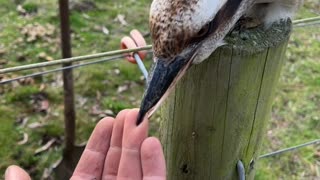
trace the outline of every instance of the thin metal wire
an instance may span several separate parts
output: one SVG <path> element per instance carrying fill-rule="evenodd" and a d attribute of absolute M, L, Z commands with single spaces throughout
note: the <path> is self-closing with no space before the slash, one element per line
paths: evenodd
<path fill-rule="evenodd" d="M 100 63 L 114 60 L 126 57 L 123 55 L 117 55 L 119 56 L 109 57 L 111 58 L 106 58 L 99 60 L 94 61 L 86 63 L 79 64 L 65 67 L 49 70 L 47 71 L 39 72 L 15 78 L 3 81 L 0 81 L 0 85 L 2 85 L 23 79 L 27 78 L 34 77 L 51 73 L 62 71 L 68 69 L 72 69 L 81 67 L 89 65 L 97 64 Z"/>
<path fill-rule="evenodd" d="M 280 150 L 266 154 L 258 157 L 258 159 L 270 157 L 281 154 L 287 152 L 296 150 L 307 146 L 320 144 L 320 139 L 316 139 L 318 140 L 315 140 L 302 144 L 288 148 Z"/>
<path fill-rule="evenodd" d="M 32 77 L 43 75 L 56 72 L 66 70 L 64 69 L 69 69 L 81 67 L 85 66 L 90 65 L 101 63 L 107 61 L 109 61 L 121 58 L 125 58 L 126 55 L 117 55 L 119 56 L 115 56 L 108 58 L 103 59 L 90 62 L 86 63 L 83 63 L 66 67 L 58 68 L 51 70 L 35 73 L 11 79 L 3 81 L 0 81 L 0 85 L 9 83 L 15 81 L 27 78 Z M 138 63 L 140 70 L 145 77 L 147 81 L 148 73 L 141 59 L 140 60 L 140 62 L 141 64 Z M 146 52 L 149 54 L 152 53 L 152 50 L 150 50 Z M 139 62 L 139 58 L 138 61 L 136 62 Z M 141 58 L 139 56 L 137 57 Z M 144 70 L 141 69 L 143 68 Z M 135 58 L 137 58 L 136 56 Z M 147 76 L 145 76 L 146 74 Z"/>
<path fill-rule="evenodd" d="M 101 53 L 89 55 L 74 57 L 70 58 L 62 59 L 55 60 L 48 62 L 37 63 L 19 66 L 2 69 L 0 69 L 0 74 L 8 73 L 12 72 L 21 71 L 25 70 L 38 68 L 56 65 L 67 63 L 71 63 L 81 61 L 92 59 L 105 57 L 123 54 L 141 51 L 145 50 L 149 50 L 153 47 L 150 45 L 146 45 L 148 46 L 131 49 L 121 50 L 112 51 Z"/>
<path fill-rule="evenodd" d="M 140 57 L 137 53 L 134 53 L 134 57 L 138 65 L 138 66 L 140 69 L 145 78 L 146 82 L 148 78 L 148 72 L 145 67 L 143 62 L 142 61 Z"/>
<path fill-rule="evenodd" d="M 307 18 L 303 19 L 295 20 L 294 19 L 293 24 L 297 25 L 296 24 L 311 22 L 319 21 L 320 20 L 320 16 L 316 16 L 316 17 Z"/>
<path fill-rule="evenodd" d="M 303 23 L 297 24 L 293 27 L 297 27 L 296 28 L 309 26 L 320 25 L 320 21 L 316 21 L 314 22 Z"/>

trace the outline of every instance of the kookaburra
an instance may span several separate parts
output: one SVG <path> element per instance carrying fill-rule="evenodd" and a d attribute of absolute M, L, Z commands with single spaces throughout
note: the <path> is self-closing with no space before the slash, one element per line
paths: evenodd
<path fill-rule="evenodd" d="M 145 116 L 151 116 L 152 114 L 174 87 L 177 82 L 191 65 L 199 63 L 206 59 L 216 49 L 223 44 L 223 39 L 236 24 L 240 18 L 256 19 L 267 28 L 273 23 L 292 18 L 294 13 L 304 1 L 302 0 L 153 0 L 150 11 L 150 20 L 149 24 L 153 43 L 154 59 L 155 63 L 150 73 L 149 82 L 142 101 L 139 115 L 136 124 L 140 124 Z"/>

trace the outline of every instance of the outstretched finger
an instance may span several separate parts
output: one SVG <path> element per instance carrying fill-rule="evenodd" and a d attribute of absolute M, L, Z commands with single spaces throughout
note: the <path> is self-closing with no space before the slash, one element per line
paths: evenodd
<path fill-rule="evenodd" d="M 111 141 L 110 146 L 105 162 L 102 179 L 106 179 L 110 180 L 112 179 L 116 179 L 118 173 L 118 169 L 120 161 L 121 154 L 122 148 L 122 139 L 123 135 L 124 123 L 126 116 L 129 111 L 130 110 L 122 110 L 117 116 L 114 123 L 112 133 Z"/>
<path fill-rule="evenodd" d="M 8 167 L 5 173 L 5 180 L 31 180 L 30 176 L 25 171 L 19 167 L 14 165 Z"/>
<path fill-rule="evenodd" d="M 127 179 L 129 178 L 135 180 L 142 179 L 142 173 L 141 162 L 140 151 L 142 143 L 147 137 L 148 131 L 148 120 L 146 119 L 137 127 L 136 122 L 139 109 L 135 109 L 129 111 L 126 116 L 124 126 L 123 138 L 122 143 L 122 151 L 119 168 L 118 173 L 118 179 Z"/>
<path fill-rule="evenodd" d="M 83 179 L 101 179 L 104 164 L 105 158 L 109 148 L 112 131 L 113 127 L 114 119 L 109 117 L 108 117 L 101 120 L 96 126 L 81 157 L 77 166 L 71 178 L 72 180 Z"/>
<path fill-rule="evenodd" d="M 165 160 L 162 148 L 160 141 L 157 138 L 151 137 L 145 140 L 142 145 L 141 150 L 141 158 L 143 174 L 143 180 L 165 180 L 166 178 L 166 169 Z"/>

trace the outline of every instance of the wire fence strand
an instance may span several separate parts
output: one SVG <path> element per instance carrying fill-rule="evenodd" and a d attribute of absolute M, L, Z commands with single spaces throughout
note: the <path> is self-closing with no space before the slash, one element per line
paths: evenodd
<path fill-rule="evenodd" d="M 303 23 L 313 22 L 318 21 L 320 21 L 320 16 L 315 16 L 317 17 L 306 18 L 304 19 L 294 20 L 293 23 L 295 25 Z"/>
<path fill-rule="evenodd" d="M 118 50 L 101 53 L 90 55 L 81 56 L 63 59 L 54 60 L 49 62 L 36 63 L 32 64 L 25 65 L 0 69 L 0 74 L 2 74 L 20 71 L 31 69 L 40 68 L 50 66 L 58 65 L 66 63 L 72 63 L 76 62 L 81 61 L 98 58 L 106 57 L 111 56 L 118 55 L 135 52 L 146 50 L 149 50 L 153 47 L 150 45 L 148 45 L 144 47 L 134 48 L 135 49 Z"/>
<path fill-rule="evenodd" d="M 127 56 L 125 55 L 117 55 L 119 56 L 108 57 L 110 58 L 105 58 L 98 60 L 93 61 L 85 63 L 78 64 L 70 66 L 58 68 L 50 70 L 39 72 L 22 76 L 10 79 L 4 80 L 5 81 L 0 81 L 0 85 L 2 85 L 23 79 L 39 76 L 44 75 L 51 73 L 62 71 L 68 69 L 70 69 L 77 68 L 85 66 L 92 65 L 109 61 L 117 60 L 118 59 L 124 58 Z M 145 69 L 141 70 L 146 79 L 147 79 L 147 71 L 141 59 L 140 58 L 141 63 L 140 61 L 139 69 L 143 68 Z M 146 52 L 149 54 L 153 52 L 150 50 Z M 139 58 L 138 57 L 135 52 L 135 55 L 134 53 L 135 58 Z"/>
<path fill-rule="evenodd" d="M 35 73 L 10 79 L 2 81 L 0 81 L 0 85 L 2 85 L 23 79 L 39 76 L 51 73 L 62 71 L 68 69 L 72 69 L 81 67 L 91 65 L 100 63 L 110 61 L 111 61 L 126 57 L 123 55 L 117 55 L 119 56 L 109 57 L 111 58 L 106 58 L 94 61 L 91 62 L 74 65 L 60 68 L 49 70 Z"/>
<path fill-rule="evenodd" d="M 316 139 L 318 140 L 314 140 L 306 143 L 291 147 L 280 150 L 266 154 L 258 157 L 258 159 L 260 159 L 274 156 L 284 153 L 300 149 L 307 146 L 316 145 L 320 144 L 320 139 Z"/>
<path fill-rule="evenodd" d="M 319 21 L 311 22 L 296 24 L 295 27 L 297 28 L 309 26 L 320 25 L 320 19 Z"/>

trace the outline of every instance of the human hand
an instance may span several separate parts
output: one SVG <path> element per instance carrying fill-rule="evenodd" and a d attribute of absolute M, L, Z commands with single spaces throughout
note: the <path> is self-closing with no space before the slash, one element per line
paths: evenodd
<path fill-rule="evenodd" d="M 161 145 L 158 139 L 151 137 L 147 138 L 148 130 L 148 120 L 144 120 L 139 126 L 136 126 L 136 121 L 138 112 L 138 108 L 131 110 L 124 110 L 119 113 L 115 119 L 109 117 L 105 118 L 98 123 L 91 136 L 86 147 L 70 180 L 96 179 L 113 180 L 122 180 L 127 179 L 138 180 L 142 179 L 147 180 L 166 180 L 166 172 L 164 156 Z M 31 178 L 22 169 L 15 166 L 10 166 L 7 170 L 5 176 L 5 180 L 13 180 L 17 179 L 22 180 L 28 180 Z"/>

